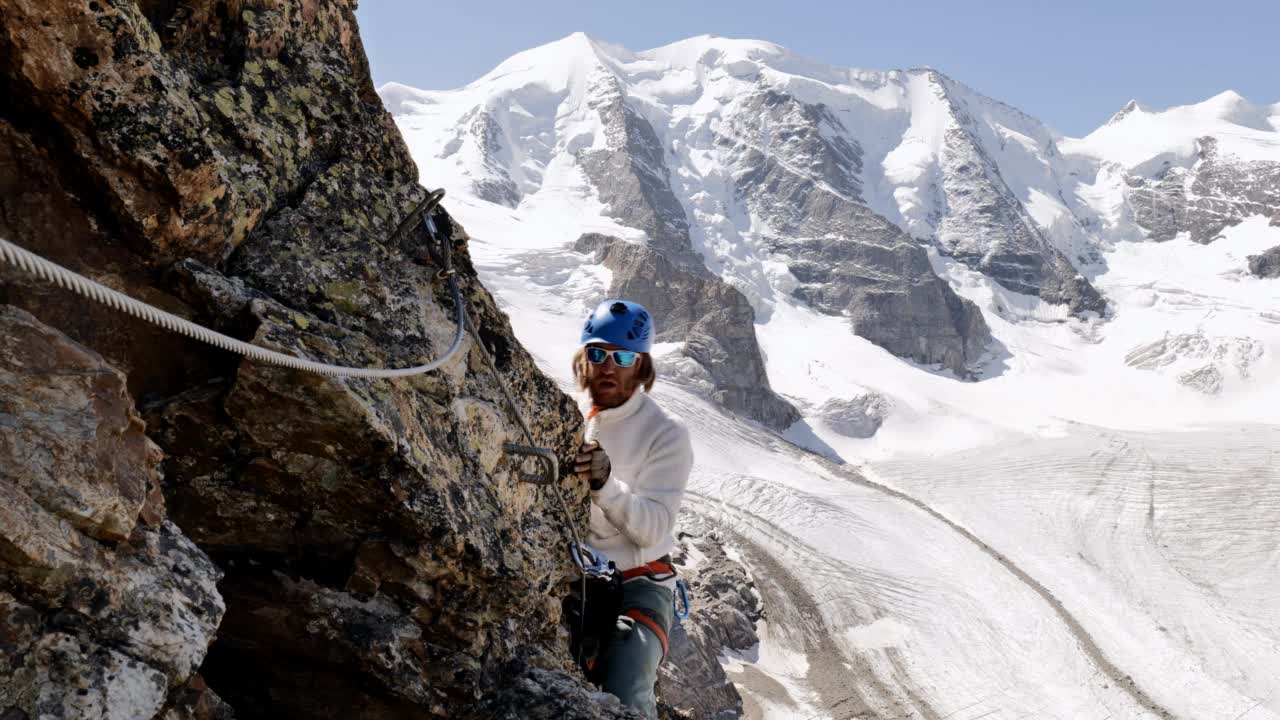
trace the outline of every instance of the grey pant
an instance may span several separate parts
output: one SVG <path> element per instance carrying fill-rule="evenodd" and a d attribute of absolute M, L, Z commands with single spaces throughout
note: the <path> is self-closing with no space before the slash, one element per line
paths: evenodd
<path fill-rule="evenodd" d="M 657 669 L 663 658 L 662 642 L 649 627 L 630 617 L 620 614 L 617 620 L 615 631 L 602 655 L 605 676 L 602 689 L 617 696 L 623 704 L 638 709 L 648 718 L 656 720 L 657 711 L 654 687 L 657 679 Z M 673 598 L 670 589 L 642 578 L 626 583 L 623 587 L 621 613 L 633 609 L 645 610 L 649 617 L 658 619 L 665 632 L 669 632 L 673 622 Z"/>

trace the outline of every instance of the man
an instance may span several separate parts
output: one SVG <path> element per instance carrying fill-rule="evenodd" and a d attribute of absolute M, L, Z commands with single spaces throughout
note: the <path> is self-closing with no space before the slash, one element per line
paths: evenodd
<path fill-rule="evenodd" d="M 613 299 L 600 304 L 587 319 L 572 366 L 579 388 L 588 392 L 592 405 L 587 417 L 587 431 L 574 467 L 579 478 L 591 486 L 589 544 L 624 570 L 620 610 L 610 638 L 604 638 L 596 669 L 604 689 L 651 718 L 658 717 L 654 692 L 658 664 L 666 656 L 666 636 L 672 624 L 675 574 L 668 555 L 675 545 L 673 529 L 693 460 L 689 434 L 683 423 L 669 415 L 647 395 L 657 378 L 650 353 L 655 332 L 650 314 L 639 304 Z"/>

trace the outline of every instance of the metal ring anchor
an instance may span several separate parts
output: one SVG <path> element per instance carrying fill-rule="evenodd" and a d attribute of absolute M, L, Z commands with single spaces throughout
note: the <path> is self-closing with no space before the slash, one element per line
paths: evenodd
<path fill-rule="evenodd" d="M 517 478 L 522 482 L 537 485 L 549 485 L 555 483 L 559 478 L 559 460 L 557 455 L 549 449 L 511 443 L 504 443 L 503 448 L 507 454 L 530 456 L 538 458 L 543 468 L 543 474 L 531 473 L 520 470 Z"/>
<path fill-rule="evenodd" d="M 425 217 L 429 220 L 431 211 L 439 204 L 446 194 L 442 187 L 428 193 L 425 198 L 406 215 L 389 237 L 388 244 L 399 242 L 407 232 L 415 226 L 419 220 Z"/>

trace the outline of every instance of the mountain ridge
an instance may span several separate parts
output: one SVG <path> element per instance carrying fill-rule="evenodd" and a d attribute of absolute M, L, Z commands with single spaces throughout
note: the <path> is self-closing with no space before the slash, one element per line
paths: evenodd
<path fill-rule="evenodd" d="M 769 552 L 816 560 L 830 570 L 788 585 L 822 600 L 801 615 L 787 613 L 787 593 L 770 595 L 770 626 L 792 628 L 799 617 L 819 617 L 812 642 L 762 632 L 760 652 L 738 689 L 750 697 L 756 669 L 797 700 L 830 685 L 818 674 L 799 679 L 778 656 L 800 652 L 812 667 L 845 667 L 864 701 L 919 696 L 940 714 L 955 711 L 954 697 L 988 696 L 968 713 L 1038 716 L 1051 693 L 1063 716 L 1156 717 L 1115 695 L 1124 685 L 1177 715 L 1204 717 L 1280 711 L 1265 699 L 1275 666 L 1274 626 L 1261 602 L 1274 587 L 1274 542 L 1263 519 L 1273 500 L 1227 501 L 1275 474 L 1227 438 L 1250 437 L 1240 423 L 1272 423 L 1280 385 L 1280 283 L 1248 273 L 1249 260 L 1280 244 L 1280 229 L 1267 223 L 1265 194 L 1234 215 L 1254 163 L 1218 149 L 1180 169 L 1196 194 L 1173 171 L 1148 173 L 1081 154 L 1045 124 L 938 74 L 805 68 L 768 43 L 694 40 L 597 66 L 601 84 L 618 90 L 647 139 L 644 153 L 626 150 L 627 124 L 553 92 L 560 80 L 506 76 L 503 92 L 432 95 L 437 103 L 396 117 L 426 182 L 450 186 L 456 213 L 467 222 L 479 270 L 539 362 L 564 382 L 580 314 L 614 291 L 664 298 L 702 289 L 658 312 L 675 326 L 715 328 L 720 348 L 739 354 L 752 333 L 760 354 L 737 378 L 767 377 L 768 387 L 800 416 L 781 432 L 748 407 L 730 405 L 732 365 L 676 336 L 656 344 L 656 400 L 691 422 L 699 459 L 686 501 L 771 543 Z M 1006 589 L 961 603 L 966 617 L 952 619 L 954 590 L 983 576 L 910 520 L 889 520 L 894 508 L 865 505 L 846 481 L 824 486 L 794 445 L 927 497 L 1003 557 L 1012 558 L 1073 614 L 1123 681 L 1111 682 L 1052 621 L 1010 619 L 1031 607 Z M 639 193 L 600 192 L 582 158 L 608 151 L 621 180 L 645 177 L 676 198 L 709 283 L 665 269 L 664 250 L 615 203 L 647 203 Z M 515 205 L 494 204 L 471 190 L 488 157 L 468 129 L 452 121 L 478 107 L 500 119 L 503 168 L 523 190 Z M 1105 316 L 1052 301 L 1054 285 L 1028 272 L 1066 261 L 1056 278 L 1085 279 L 1107 301 Z M 700 300 L 730 297 L 751 323 L 713 319 Z M 602 235 L 610 253 L 574 242 L 587 233 Z M 1180 518 L 1195 516 L 1204 524 L 1186 535 Z M 978 607 L 1000 616 L 995 622 L 972 617 Z M 902 682 L 925 677 L 926 691 Z"/>

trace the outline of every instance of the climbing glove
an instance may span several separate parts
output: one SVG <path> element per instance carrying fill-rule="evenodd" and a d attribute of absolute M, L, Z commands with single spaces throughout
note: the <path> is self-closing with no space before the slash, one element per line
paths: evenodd
<path fill-rule="evenodd" d="M 588 483 L 593 491 L 601 489 L 610 476 L 611 468 L 611 463 L 604 449 L 595 442 L 581 444 L 575 460 L 575 473 L 579 479 Z"/>

